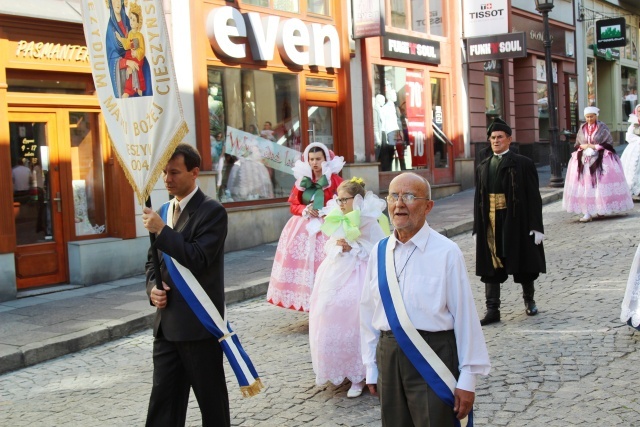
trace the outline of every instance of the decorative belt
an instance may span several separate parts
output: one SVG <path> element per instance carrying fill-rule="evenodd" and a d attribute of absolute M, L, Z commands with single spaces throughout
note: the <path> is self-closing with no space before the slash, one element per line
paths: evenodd
<path fill-rule="evenodd" d="M 499 194 L 490 193 L 489 196 L 489 203 L 490 211 L 493 211 L 502 209 L 506 209 L 507 205 L 506 204 L 506 198 L 504 193 L 497 193 Z"/>
<path fill-rule="evenodd" d="M 502 262 L 497 252 L 496 239 L 496 211 L 502 210 L 506 209 L 506 199 L 504 193 L 495 194 L 492 192 L 489 196 L 489 223 L 487 229 L 487 242 L 491 256 L 494 269 L 503 268 Z"/>

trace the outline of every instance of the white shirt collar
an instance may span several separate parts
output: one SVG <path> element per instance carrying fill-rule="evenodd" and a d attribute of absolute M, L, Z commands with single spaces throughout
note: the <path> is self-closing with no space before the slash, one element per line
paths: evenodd
<path fill-rule="evenodd" d="M 507 150 L 501 153 L 494 153 L 492 154 L 500 158 L 504 155 L 508 153 L 509 151 L 509 149 L 507 149 Z"/>
<path fill-rule="evenodd" d="M 180 211 L 182 212 L 193 196 L 197 191 L 199 187 L 196 185 L 194 190 L 188 195 L 178 202 L 180 207 Z M 174 207 L 175 209 L 175 204 L 178 200 L 174 198 Z"/>
<path fill-rule="evenodd" d="M 430 232 L 430 228 L 426 220 L 425 223 L 421 229 L 408 241 L 404 244 L 397 239 L 396 232 L 392 233 L 390 240 L 390 244 L 392 245 L 392 249 L 395 248 L 396 244 L 406 245 L 411 243 L 420 249 L 421 252 L 424 252 L 429 238 Z"/>

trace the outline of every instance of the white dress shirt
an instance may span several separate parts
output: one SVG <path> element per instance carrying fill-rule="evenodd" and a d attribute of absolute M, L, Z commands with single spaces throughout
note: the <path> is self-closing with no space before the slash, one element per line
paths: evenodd
<path fill-rule="evenodd" d="M 487 375 L 491 367 L 485 341 L 470 286 L 462 252 L 455 243 L 433 230 L 425 223 L 422 229 L 405 244 L 397 240 L 394 233 L 390 236 L 388 244 L 393 250 L 398 281 L 408 315 L 416 329 L 433 332 L 454 330 L 458 352 L 460 375 L 456 388 L 475 392 L 476 375 Z M 381 331 L 391 331 L 381 299 L 378 282 L 378 244 L 371 250 L 360 306 L 361 330 L 361 345 L 363 362 L 366 367 L 366 384 L 377 384 L 378 370 L 376 363 L 376 347 Z"/>

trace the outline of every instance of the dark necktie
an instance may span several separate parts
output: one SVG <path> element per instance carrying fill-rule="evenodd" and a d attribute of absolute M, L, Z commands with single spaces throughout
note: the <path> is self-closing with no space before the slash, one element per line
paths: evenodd
<path fill-rule="evenodd" d="M 175 228 L 179 217 L 181 212 L 180 205 L 178 202 L 174 203 L 173 225 L 173 228 Z"/>

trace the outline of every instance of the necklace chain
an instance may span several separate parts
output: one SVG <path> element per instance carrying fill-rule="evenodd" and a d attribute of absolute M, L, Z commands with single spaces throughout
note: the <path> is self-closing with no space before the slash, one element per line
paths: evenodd
<path fill-rule="evenodd" d="M 400 277 L 404 271 L 410 259 L 414 253 L 417 248 L 417 246 L 414 246 L 414 248 L 408 257 L 399 273 L 398 274 L 396 269 L 396 277 L 399 283 L 400 280 Z"/>

